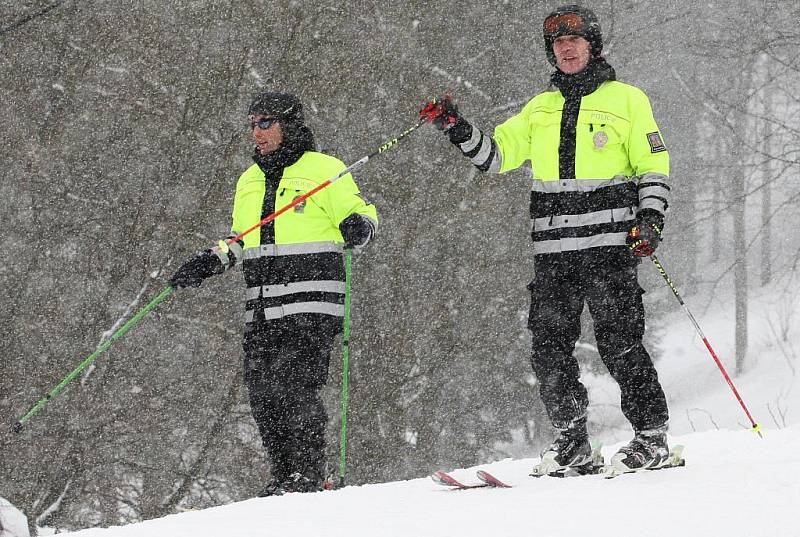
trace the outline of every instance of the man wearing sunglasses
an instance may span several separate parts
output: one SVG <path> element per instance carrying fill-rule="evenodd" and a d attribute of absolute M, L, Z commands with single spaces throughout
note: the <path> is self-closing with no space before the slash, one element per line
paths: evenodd
<path fill-rule="evenodd" d="M 420 115 L 449 136 L 449 140 L 483 172 L 505 173 L 530 160 L 532 170 L 531 215 L 535 276 L 529 287 L 532 294 L 528 325 L 532 335 L 531 362 L 547 413 L 558 434 L 532 475 L 561 474 L 571 469 L 583 474 L 593 470 L 587 426 L 588 392 L 579 379 L 579 365 L 573 354 L 581 330 L 580 317 L 586 303 L 593 318 L 599 354 L 621 391 L 621 407 L 636 436 L 612 458 L 611 464 L 624 472 L 660 467 L 668 462 L 667 430 L 668 410 L 664 394 L 650 356 L 642 344 L 645 323 L 641 289 L 637 280 L 637 267 L 642 257 L 651 255 L 660 242 L 668 196 L 669 157 L 646 95 L 639 88 L 616 81 L 615 71 L 601 55 L 603 43 L 599 22 L 593 11 L 570 4 L 551 13 L 544 21 L 543 34 L 547 58 L 556 69 L 551 78 L 553 89 L 537 95 L 520 112 L 497 127 L 491 137 L 473 126 L 461 115 L 449 95 L 426 104 Z"/>
<path fill-rule="evenodd" d="M 320 393 L 327 380 L 330 353 L 335 336 L 342 331 L 345 294 L 344 248 L 362 248 L 371 240 L 377 225 L 376 208 L 361 197 L 352 176 L 348 174 L 231 245 L 222 242 L 219 251 L 205 250 L 184 263 L 169 281 L 175 288 L 199 286 L 204 279 L 223 272 L 241 262 L 247 288 L 244 337 L 245 375 L 252 412 L 270 463 L 271 478 L 261 496 L 322 490 L 325 478 L 325 432 L 327 417 Z M 236 236 L 345 169 L 344 162 L 315 150 L 314 136 L 304 121 L 302 104 L 295 95 L 265 91 L 256 96 L 249 108 L 249 124 L 255 144 L 253 163 L 239 178 L 234 199 L 231 238 Z"/>

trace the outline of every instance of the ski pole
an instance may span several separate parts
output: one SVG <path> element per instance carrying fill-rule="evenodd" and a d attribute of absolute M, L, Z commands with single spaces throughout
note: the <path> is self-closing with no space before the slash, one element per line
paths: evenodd
<path fill-rule="evenodd" d="M 115 342 L 119 339 L 170 294 L 174 291 L 174 287 L 168 286 L 157 296 L 141 309 L 121 327 L 117 330 L 90 355 L 86 358 L 70 373 L 65 378 L 41 399 L 23 416 L 13 425 L 14 432 L 18 433 L 22 431 L 24 424 L 28 421 L 55 397 L 77 376 L 87 367 L 91 364 Z"/>
<path fill-rule="evenodd" d="M 346 284 L 345 289 L 345 309 L 343 333 L 343 352 L 341 402 L 340 458 L 339 471 L 339 487 L 344 487 L 346 478 L 346 459 L 347 437 L 347 419 L 349 396 L 349 337 L 350 333 L 351 259 L 351 251 L 349 248 L 345 253 Z"/>
<path fill-rule="evenodd" d="M 659 272 L 666 282 L 685 311 L 722 374 L 745 413 L 751 424 L 751 431 L 758 433 L 759 436 L 763 438 L 761 431 L 761 425 L 756 423 L 731 379 L 723 365 L 704 334 L 697 321 L 690 311 L 678 292 L 676 287 L 666 272 L 663 266 L 655 255 L 651 253 L 650 257 Z"/>
<path fill-rule="evenodd" d="M 269 215 L 248 229 L 233 237 L 219 241 L 219 246 L 215 248 L 215 251 L 225 251 L 229 245 L 237 241 L 254 230 L 261 227 L 295 206 L 301 203 L 321 190 L 332 184 L 346 175 L 366 164 L 369 160 L 385 152 L 426 122 L 425 118 L 420 121 L 400 134 L 395 138 L 381 145 L 378 149 L 350 165 L 333 177 L 325 181 L 305 194 L 296 198 L 289 204 Z"/>
<path fill-rule="evenodd" d="M 12 429 L 18 433 L 22 431 L 24 425 L 56 396 L 82 371 L 92 363 L 112 345 L 170 294 L 174 291 L 174 287 L 168 286 L 148 304 L 140 310 L 108 339 L 102 344 L 76 368 L 40 400 L 23 416 L 13 424 Z M 229 239 L 220 241 L 218 246 L 213 250 L 227 249 L 228 245 L 239 240 L 246 235 L 273 220 L 277 217 L 341 178 L 345 175 L 359 168 L 376 156 L 385 152 L 422 125 L 426 121 L 421 119 L 418 123 L 407 129 L 395 138 L 386 142 L 373 152 L 347 167 L 334 177 L 327 180 L 305 194 L 296 198 L 289 204 L 267 216 L 259 222 L 243 232 Z"/>

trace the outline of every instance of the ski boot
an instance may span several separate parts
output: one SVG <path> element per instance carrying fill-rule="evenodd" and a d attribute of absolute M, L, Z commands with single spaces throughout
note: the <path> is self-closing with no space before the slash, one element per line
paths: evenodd
<path fill-rule="evenodd" d="M 324 484 L 318 480 L 312 479 L 298 472 L 290 474 L 288 478 L 282 480 L 272 479 L 260 493 L 258 497 L 280 496 L 289 493 L 303 493 L 320 491 L 324 489 Z"/>
<path fill-rule="evenodd" d="M 282 482 L 274 478 L 267 483 L 267 485 L 261 491 L 258 495 L 260 497 L 281 496 L 287 492 Z"/>
<path fill-rule="evenodd" d="M 605 477 L 610 478 L 626 473 L 630 473 L 645 470 L 654 470 L 667 467 L 681 466 L 685 464 L 681 456 L 680 446 L 676 446 L 675 450 L 671 452 L 667 443 L 666 432 L 659 430 L 643 431 L 637 432 L 634 438 L 626 445 L 621 448 L 612 458 L 610 463 L 603 471 Z"/>
<path fill-rule="evenodd" d="M 581 426 L 562 430 L 550 446 L 542 454 L 540 463 L 534 466 L 530 475 L 537 478 L 546 475 L 556 477 L 564 477 L 570 475 L 582 475 L 596 473 L 602 466 L 602 458 L 599 447 L 593 450 L 589 443 L 585 423 Z"/>
<path fill-rule="evenodd" d="M 314 479 L 300 473 L 300 472 L 296 472 L 291 474 L 288 479 L 283 485 L 286 492 L 295 492 L 299 493 L 316 492 L 323 490 L 323 481 L 319 478 Z"/>

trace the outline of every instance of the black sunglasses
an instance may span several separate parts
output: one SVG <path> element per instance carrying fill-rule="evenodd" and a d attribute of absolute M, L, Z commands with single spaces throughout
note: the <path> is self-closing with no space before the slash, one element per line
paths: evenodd
<path fill-rule="evenodd" d="M 261 129 L 266 129 L 270 128 L 270 127 L 279 120 L 276 118 L 261 118 L 257 120 L 251 118 L 251 127 L 253 130 L 256 126 Z"/>

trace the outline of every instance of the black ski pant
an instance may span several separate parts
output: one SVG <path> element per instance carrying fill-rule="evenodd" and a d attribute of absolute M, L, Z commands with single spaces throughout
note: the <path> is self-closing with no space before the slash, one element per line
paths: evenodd
<path fill-rule="evenodd" d="M 255 322 L 247 325 L 244 338 L 245 374 L 252 414 L 257 425 L 266 451 L 272 476 L 279 483 L 284 482 L 294 473 L 298 472 L 320 486 L 325 478 L 325 438 L 327 415 L 320 393 L 327 381 L 331 348 L 335 337 L 341 330 L 343 319 L 321 314 L 298 314 L 276 320 Z"/>
<path fill-rule="evenodd" d="M 585 416 L 588 405 L 587 390 L 579 379 L 579 365 L 573 353 L 581 331 L 580 317 L 586 302 L 593 320 L 600 358 L 621 389 L 621 410 L 637 432 L 664 426 L 669 418 L 666 399 L 651 359 L 642 342 L 645 326 L 642 290 L 637 281 L 638 260 L 624 247 L 606 248 L 535 256 L 535 278 L 529 285 L 532 294 L 529 321 L 532 338 L 531 364 L 540 387 L 540 395 L 552 424 L 557 428 L 566 429 L 572 422 Z"/>

